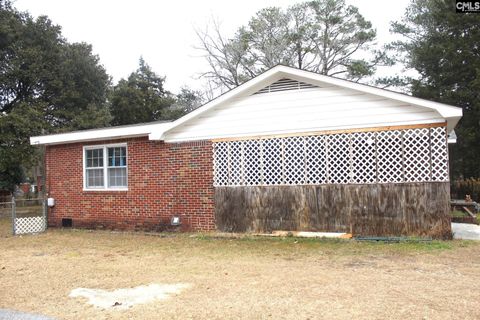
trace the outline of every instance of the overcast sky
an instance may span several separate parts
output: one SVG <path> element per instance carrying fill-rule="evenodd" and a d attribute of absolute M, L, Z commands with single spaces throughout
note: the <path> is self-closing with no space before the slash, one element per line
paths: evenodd
<path fill-rule="evenodd" d="M 267 6 L 278 6 L 285 7 L 303 1 L 273 0 L 244 0 L 240 1 L 218 0 L 201 0 L 193 1 L 179 0 L 159 1 L 137 0 L 133 1 L 93 0 L 74 1 L 62 0 L 17 0 L 13 3 L 20 11 L 29 11 L 33 16 L 46 15 L 55 23 L 62 27 L 62 34 L 71 42 L 85 42 L 92 44 L 94 53 L 98 54 L 103 65 L 116 83 L 121 78 L 125 78 L 138 67 L 138 57 L 142 56 L 155 72 L 167 78 L 165 85 L 168 90 L 175 92 L 183 85 L 200 88 L 199 82 L 194 76 L 207 68 L 199 51 L 194 49 L 198 41 L 195 34 L 195 28 L 204 28 L 212 17 L 219 19 L 225 32 L 233 33 L 240 25 L 245 24 L 254 13 Z M 358 7 L 362 15 L 371 22 L 377 30 L 379 42 L 383 43 L 392 39 L 388 28 L 391 20 L 400 20 L 410 0 L 347 0 L 347 2 Z"/>

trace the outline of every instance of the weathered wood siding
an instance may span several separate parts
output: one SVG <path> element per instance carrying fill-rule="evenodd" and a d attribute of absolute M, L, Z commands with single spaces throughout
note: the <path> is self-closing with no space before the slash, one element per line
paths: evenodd
<path fill-rule="evenodd" d="M 405 235 L 430 236 L 436 238 L 448 238 L 451 234 L 449 211 L 449 182 L 430 182 L 423 183 L 343 185 L 293 186 L 243 187 L 215 187 L 215 211 L 217 228 L 222 231 L 233 232 L 269 232 L 275 230 L 350 232 L 355 235 L 374 236 Z"/>

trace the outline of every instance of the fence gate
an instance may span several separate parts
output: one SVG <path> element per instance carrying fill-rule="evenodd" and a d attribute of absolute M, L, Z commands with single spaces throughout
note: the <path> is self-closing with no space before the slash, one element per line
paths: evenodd
<path fill-rule="evenodd" d="M 33 199 L 18 199 L 12 198 L 12 229 L 14 235 L 15 235 L 45 232 L 47 225 L 46 215 L 47 211 L 46 200 L 41 198 Z"/>

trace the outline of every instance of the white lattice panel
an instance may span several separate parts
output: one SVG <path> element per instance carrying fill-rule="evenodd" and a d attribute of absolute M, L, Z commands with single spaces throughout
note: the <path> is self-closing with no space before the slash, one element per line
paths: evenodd
<path fill-rule="evenodd" d="M 386 183 L 391 182 L 403 182 L 403 166 L 402 143 L 402 131 L 382 131 L 377 133 L 377 160 L 378 182 Z"/>
<path fill-rule="evenodd" d="M 353 174 L 351 182 L 354 183 L 372 183 L 376 182 L 376 133 L 372 132 L 351 133 L 352 159 L 352 168 Z"/>
<path fill-rule="evenodd" d="M 37 233 L 42 232 L 46 230 L 46 221 L 45 217 L 41 216 L 36 216 L 38 217 L 31 217 L 15 218 L 15 234 L 20 234 Z"/>
<path fill-rule="evenodd" d="M 437 127 L 435 128 L 431 128 L 430 132 L 431 142 L 432 178 L 431 176 L 432 181 L 449 181 L 448 155 L 447 138 L 446 127 Z"/>
<path fill-rule="evenodd" d="M 261 178 L 261 172 L 262 168 L 261 159 L 261 142 L 258 140 L 248 140 L 243 142 L 244 154 L 244 184 L 250 186 L 260 185 L 262 181 Z"/>
<path fill-rule="evenodd" d="M 403 133 L 403 150 L 404 158 L 403 162 L 404 166 L 404 181 L 408 182 L 429 181 L 431 176 L 430 149 L 430 130 L 426 128 L 419 129 L 405 130 Z"/>
<path fill-rule="evenodd" d="M 229 167 L 228 163 L 229 159 L 228 154 L 228 142 L 216 142 L 213 147 L 214 153 L 214 163 L 213 161 L 214 169 L 214 186 L 225 186 L 229 185 L 228 172 L 228 167 Z"/>
<path fill-rule="evenodd" d="M 293 185 L 304 184 L 305 182 L 305 142 L 303 137 L 291 137 L 283 139 L 284 147 L 284 183 Z"/>
<path fill-rule="evenodd" d="M 243 166 L 243 142 L 239 141 L 234 141 L 229 144 L 229 185 L 235 185 L 239 186 L 244 184 L 243 174 L 244 171 Z"/>
<path fill-rule="evenodd" d="M 348 134 L 334 134 L 327 137 L 328 148 L 327 155 L 329 165 L 328 170 L 328 182 L 331 183 L 345 184 L 350 182 L 351 178 L 351 159 L 350 140 Z"/>
<path fill-rule="evenodd" d="M 274 185 L 283 184 L 283 162 L 282 139 L 267 139 L 262 141 L 262 156 L 263 166 L 262 164 L 263 172 L 263 183 L 266 185 Z"/>
<path fill-rule="evenodd" d="M 446 129 L 442 127 L 430 128 L 337 134 L 297 137 L 274 138 L 214 143 L 214 186 L 299 185 L 304 184 L 387 183 L 437 181 L 448 181 L 448 155 L 446 139 Z"/>
<path fill-rule="evenodd" d="M 327 166 L 326 143 L 325 145 L 326 136 L 305 136 L 306 162 L 306 184 L 323 184 L 327 182 Z"/>

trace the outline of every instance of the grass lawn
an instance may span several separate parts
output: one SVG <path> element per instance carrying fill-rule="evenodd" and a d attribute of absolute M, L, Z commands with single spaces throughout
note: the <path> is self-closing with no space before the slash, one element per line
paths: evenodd
<path fill-rule="evenodd" d="M 97 231 L 52 229 L 41 235 L 13 237 L 7 233 L 3 222 L 0 226 L 0 307 L 44 314 L 62 319 L 151 319 L 155 318 L 204 319 L 275 319 L 356 319 L 480 319 L 480 310 L 477 297 L 480 290 L 480 243 L 460 241 L 445 242 L 384 244 L 349 241 L 284 238 L 255 238 L 247 236 L 239 239 L 218 237 L 214 234 L 171 234 L 151 235 Z M 80 287 L 112 290 L 153 283 L 171 284 L 190 283 L 192 287 L 169 299 L 132 307 L 127 310 L 101 310 L 86 304 L 86 299 L 67 297 L 71 290 Z"/>
<path fill-rule="evenodd" d="M 453 211 L 451 213 L 452 218 L 453 217 L 465 217 L 469 216 L 466 212 L 457 210 Z M 477 214 L 476 217 L 479 225 L 480 223 L 480 214 Z"/>

